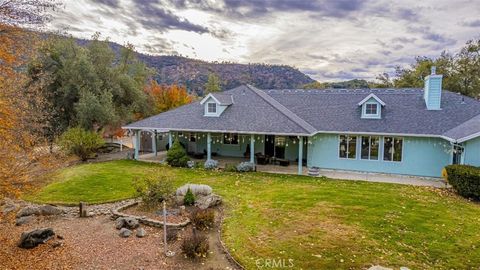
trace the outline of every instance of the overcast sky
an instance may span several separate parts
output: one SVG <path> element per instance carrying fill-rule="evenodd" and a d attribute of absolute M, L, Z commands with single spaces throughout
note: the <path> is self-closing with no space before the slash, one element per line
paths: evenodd
<path fill-rule="evenodd" d="M 249 0 L 68 0 L 63 9 L 57 10 L 48 28 L 56 30 L 66 30 L 75 37 L 88 38 L 97 31 L 119 44 L 132 43 L 141 52 L 152 54 L 176 54 L 210 61 L 259 62 L 273 64 L 285 64 L 294 66 L 315 79 L 322 81 L 332 81 L 356 78 L 363 79 L 372 79 L 379 73 L 393 71 L 394 66 L 410 64 L 416 55 L 437 56 L 444 50 L 454 52 L 464 45 L 467 40 L 480 37 L 480 0 L 404 0 L 400 1 L 378 0 L 337 0 L 333 1 L 285 0 L 269 1 Z"/>

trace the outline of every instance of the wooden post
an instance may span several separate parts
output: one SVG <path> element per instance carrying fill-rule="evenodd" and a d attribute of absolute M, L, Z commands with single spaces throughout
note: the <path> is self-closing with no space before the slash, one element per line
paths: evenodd
<path fill-rule="evenodd" d="M 250 163 L 254 164 L 254 142 L 255 144 L 254 134 L 251 134 L 250 143 Z"/>
<path fill-rule="evenodd" d="M 87 216 L 86 205 L 84 202 L 80 202 L 79 205 L 79 216 L 81 217 L 85 217 Z"/>

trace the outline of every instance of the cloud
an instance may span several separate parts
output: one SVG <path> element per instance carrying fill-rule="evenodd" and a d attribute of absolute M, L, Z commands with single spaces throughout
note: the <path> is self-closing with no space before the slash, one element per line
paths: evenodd
<path fill-rule="evenodd" d="M 128 42 L 135 44 L 140 51 L 152 54 L 180 54 L 209 61 L 231 61 L 243 63 L 262 62 L 270 64 L 282 64 L 294 66 L 321 81 L 361 78 L 373 78 L 381 72 L 394 72 L 395 66 L 409 66 L 418 55 L 433 57 L 438 56 L 443 50 L 458 51 L 466 41 L 477 37 L 480 29 L 480 6 L 469 0 L 452 1 L 448 0 L 405 0 L 399 1 L 377 0 L 304 0 L 113 0 L 78 0 L 65 2 L 66 8 L 49 24 L 53 30 L 69 26 L 71 34 L 88 39 L 96 30 L 120 44 Z"/>
<path fill-rule="evenodd" d="M 117 0 L 96 0 L 97 3 L 108 6 L 114 8 L 118 8 L 119 6 L 119 1 Z"/>
<path fill-rule="evenodd" d="M 462 22 L 463 27 L 464 26 L 471 27 L 480 27 L 480 19 L 474 19 L 470 20 L 467 20 Z"/>
<path fill-rule="evenodd" d="M 137 14 L 139 21 L 145 28 L 150 29 L 156 29 L 159 31 L 164 31 L 168 29 L 176 29 L 200 33 L 205 33 L 209 30 L 205 27 L 198 25 L 192 23 L 186 19 L 175 15 L 172 11 L 165 9 L 158 1 L 152 0 L 143 0 L 141 1 L 137 1 L 136 6 L 137 10 Z"/>

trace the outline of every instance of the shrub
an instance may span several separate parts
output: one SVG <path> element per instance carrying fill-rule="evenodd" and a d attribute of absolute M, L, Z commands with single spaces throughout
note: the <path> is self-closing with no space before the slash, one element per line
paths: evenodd
<path fill-rule="evenodd" d="M 162 171 L 155 170 L 150 173 L 146 176 L 141 178 L 134 178 L 133 185 L 136 192 L 137 196 L 141 197 L 144 205 L 145 206 L 150 209 L 158 207 L 164 200 L 168 200 L 173 197 L 174 189 L 171 183 L 172 183 L 172 179 Z"/>
<path fill-rule="evenodd" d="M 480 200 L 480 168 L 472 166 L 466 165 L 450 165 L 445 167 L 446 171 L 447 181 L 459 195 L 467 198 L 471 198 L 476 200 Z"/>
<path fill-rule="evenodd" d="M 253 163 L 249 162 L 242 162 L 238 164 L 236 168 L 238 172 L 250 172 L 254 171 L 255 167 L 255 165 Z"/>
<path fill-rule="evenodd" d="M 73 154 L 79 157 L 83 161 L 85 161 L 95 153 L 97 149 L 104 145 L 104 141 L 102 137 L 97 133 L 92 131 L 88 131 L 78 127 L 70 128 L 64 133 L 59 137 L 58 143 L 62 150 L 69 154 Z"/>
<path fill-rule="evenodd" d="M 199 233 L 194 229 L 192 229 L 192 234 L 186 237 L 185 237 L 182 243 L 181 248 L 182 251 L 188 258 L 195 259 L 202 257 L 206 257 L 208 253 L 209 249 L 208 238 L 204 235 Z"/>
<path fill-rule="evenodd" d="M 173 242 L 177 240 L 178 236 L 178 229 L 174 227 L 167 227 L 167 242 Z"/>
<path fill-rule="evenodd" d="M 218 161 L 211 159 L 209 160 L 207 160 L 204 164 L 204 168 L 208 170 L 212 170 L 218 168 Z"/>
<path fill-rule="evenodd" d="M 213 227 L 215 220 L 215 212 L 211 209 L 201 209 L 195 208 L 197 209 L 193 210 L 190 216 L 191 221 L 193 226 L 197 229 L 202 230 L 208 229 Z"/>
<path fill-rule="evenodd" d="M 173 144 L 171 148 L 167 151 L 167 155 L 166 160 L 169 165 L 175 167 L 187 167 L 189 159 L 185 150 L 178 140 L 176 140 Z"/>
<path fill-rule="evenodd" d="M 225 166 L 225 167 L 224 171 L 229 172 L 237 172 L 237 167 L 233 164 L 227 163 Z"/>
<path fill-rule="evenodd" d="M 190 188 L 188 188 L 186 193 L 184 197 L 184 205 L 194 205 L 195 201 L 195 197 Z"/>

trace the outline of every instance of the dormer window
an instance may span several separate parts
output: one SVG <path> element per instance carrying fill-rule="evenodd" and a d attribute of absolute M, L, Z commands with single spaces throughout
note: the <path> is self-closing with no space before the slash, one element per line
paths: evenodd
<path fill-rule="evenodd" d="M 366 103 L 365 106 L 365 115 L 377 115 L 378 113 L 378 104 L 376 103 Z"/>
<path fill-rule="evenodd" d="M 216 114 L 217 112 L 217 104 L 213 102 L 209 102 L 211 103 L 207 103 L 208 109 L 207 107 L 207 112 L 210 114 Z"/>
<path fill-rule="evenodd" d="M 386 105 L 385 104 L 380 98 L 378 98 L 374 93 L 370 94 L 357 104 L 359 105 L 357 106 L 361 106 L 361 118 L 372 119 L 381 119 L 382 107 Z"/>
<path fill-rule="evenodd" d="M 233 104 L 233 98 L 231 95 L 225 94 L 216 93 L 214 94 L 211 93 L 204 97 L 200 103 L 200 104 L 204 106 L 204 116 L 209 117 L 220 117 L 223 112 L 230 106 Z"/>

